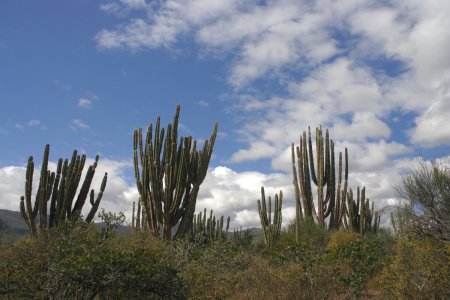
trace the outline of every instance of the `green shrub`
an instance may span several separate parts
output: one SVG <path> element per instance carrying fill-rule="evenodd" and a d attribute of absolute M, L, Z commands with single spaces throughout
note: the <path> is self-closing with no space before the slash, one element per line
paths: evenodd
<path fill-rule="evenodd" d="M 96 296 L 102 299 L 137 298 L 184 298 L 185 289 L 176 269 L 171 266 L 165 255 L 167 246 L 147 235 L 143 237 L 138 234 L 133 234 L 125 239 L 113 235 L 105 240 L 104 230 L 99 229 L 85 224 L 76 224 L 68 223 L 55 229 L 42 234 L 37 238 L 15 244 L 3 255 L 0 270 L 1 293 L 15 297 L 45 299 L 91 299 Z"/>
<path fill-rule="evenodd" d="M 335 232 L 330 241 L 326 256 L 326 260 L 332 270 L 334 286 L 338 294 L 345 295 L 353 297 L 361 295 L 369 279 L 382 268 L 382 259 L 385 255 L 382 244 L 377 241 L 370 241 L 345 233 Z"/>
<path fill-rule="evenodd" d="M 386 295 L 390 295 L 396 298 L 433 299 L 447 299 L 450 295 L 450 274 L 449 270 L 450 262 L 450 245 L 445 242 L 430 238 L 425 239 L 414 239 L 410 240 L 404 239 L 399 239 L 394 249 L 394 254 L 390 263 L 384 268 L 381 279 Z"/>

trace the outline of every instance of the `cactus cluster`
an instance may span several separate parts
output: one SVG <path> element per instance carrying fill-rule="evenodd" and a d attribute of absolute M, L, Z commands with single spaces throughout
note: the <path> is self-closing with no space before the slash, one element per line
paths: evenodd
<path fill-rule="evenodd" d="M 136 229 L 143 228 L 147 228 L 147 224 L 145 212 L 140 201 L 137 202 L 137 207 L 136 209 L 136 204 L 133 200 L 132 215 L 132 222 L 131 226 Z"/>
<path fill-rule="evenodd" d="M 152 123 L 148 127 L 144 142 L 142 128 L 134 131 L 133 145 L 134 149 L 134 165 L 136 182 L 143 208 L 145 211 L 147 226 L 155 236 L 168 240 L 189 234 L 194 215 L 196 202 L 200 186 L 205 178 L 212 153 L 217 133 L 217 122 L 215 126 L 209 140 L 206 140 L 202 150 L 197 150 L 197 142 L 191 136 L 178 138 L 178 123 L 180 106 L 177 106 L 173 122 L 167 126 L 167 131 L 160 127 L 160 120 L 158 116 L 154 129 Z M 175 235 L 172 237 L 172 228 L 178 226 Z"/>
<path fill-rule="evenodd" d="M 206 218 L 207 212 L 205 207 L 203 214 L 200 211 L 196 216 L 194 213 L 193 223 L 191 229 L 191 237 L 194 237 L 200 235 L 204 236 L 210 242 L 221 242 L 227 240 L 228 231 L 230 223 L 230 217 L 227 218 L 226 224 L 224 230 L 224 217 L 222 216 L 217 219 L 213 214 L 213 210 L 211 210 L 208 218 Z"/>
<path fill-rule="evenodd" d="M 381 217 L 378 212 L 374 212 L 374 204 L 372 201 L 372 207 L 370 207 L 370 201 L 365 196 L 365 186 L 361 190 L 359 186 L 357 186 L 356 200 L 354 200 L 353 193 L 352 189 L 349 190 L 347 198 L 347 207 L 346 216 L 348 220 L 346 222 L 346 226 L 348 229 L 360 234 L 362 236 L 364 236 L 366 232 L 371 231 L 375 232 L 379 229 L 380 219 Z"/>
<path fill-rule="evenodd" d="M 33 157 L 31 155 L 28 161 L 26 173 L 25 195 L 21 197 L 20 204 L 20 209 L 22 216 L 27 224 L 31 235 L 35 236 L 37 233 L 36 222 L 39 215 L 39 229 L 42 230 L 50 227 L 54 227 L 67 220 L 74 220 L 79 218 L 83 207 L 89 194 L 91 208 L 85 219 L 88 223 L 92 221 L 97 211 L 107 183 L 107 173 L 105 173 L 99 192 L 96 197 L 94 191 L 89 189 L 94 176 L 99 157 L 97 154 L 93 164 L 88 167 L 84 180 L 74 203 L 75 198 L 81 178 L 86 159 L 85 155 L 78 155 L 76 149 L 73 153 L 71 160 L 65 159 L 59 159 L 56 172 L 52 172 L 48 170 L 48 162 L 50 149 L 50 145 L 46 145 L 43 158 L 39 184 L 33 207 L 32 202 L 32 190 L 34 167 Z M 50 200 L 50 207 L 47 206 Z"/>
<path fill-rule="evenodd" d="M 359 212 L 360 206 L 355 204 L 353 200 L 353 193 L 348 190 L 348 153 L 346 147 L 344 153 L 339 152 L 337 179 L 336 181 L 336 168 L 334 146 L 334 141 L 330 139 L 328 130 L 325 131 L 325 138 L 322 128 L 318 127 L 316 131 L 315 150 L 316 154 L 314 159 L 313 145 L 311 135 L 311 129 L 308 127 L 308 134 L 304 131 L 300 138 L 300 145 L 296 147 L 292 143 L 291 150 L 293 181 L 296 204 L 296 236 L 299 236 L 300 223 L 306 218 L 315 219 L 322 228 L 326 227 L 338 230 L 342 228 L 355 230 L 356 226 L 363 235 L 366 229 L 376 230 L 378 228 L 380 216 L 374 211 L 373 202 L 370 210 L 368 199 L 365 205 L 361 205 L 362 215 Z M 315 206 L 312 186 L 311 181 L 316 186 L 317 194 L 317 210 Z M 365 221 L 356 221 L 355 217 L 362 219 L 364 215 Z M 363 224 L 361 228 L 358 224 Z"/>
<path fill-rule="evenodd" d="M 326 227 L 325 219 L 329 217 L 328 227 L 338 229 L 341 225 L 345 210 L 346 198 L 348 182 L 348 158 L 347 149 L 345 149 L 345 161 L 343 161 L 342 153 L 339 153 L 338 172 L 338 181 L 336 186 L 335 154 L 334 149 L 334 142 L 329 137 L 328 129 L 325 133 L 325 139 L 323 136 L 323 129 L 320 127 L 316 129 L 316 161 L 314 161 L 313 147 L 310 127 L 308 130 L 308 139 L 305 131 L 300 138 L 300 145 L 296 147 L 292 144 L 291 149 L 293 180 L 294 189 L 296 200 L 296 217 L 297 223 L 307 218 L 315 218 L 322 228 Z M 315 206 L 311 182 L 312 181 L 317 188 L 317 210 Z M 343 163 L 344 165 L 344 183 L 342 188 L 342 181 Z"/>
<path fill-rule="evenodd" d="M 268 201 L 268 205 L 266 205 L 266 201 L 264 187 L 261 187 L 261 199 L 257 201 L 258 205 L 258 210 L 260 218 L 261 225 L 263 233 L 263 238 L 266 245 L 271 246 L 275 240 L 279 237 L 281 232 L 282 218 L 282 201 L 283 195 L 281 190 L 279 194 L 275 194 L 274 201 L 274 205 L 273 218 L 272 215 L 272 200 L 269 195 Z"/>

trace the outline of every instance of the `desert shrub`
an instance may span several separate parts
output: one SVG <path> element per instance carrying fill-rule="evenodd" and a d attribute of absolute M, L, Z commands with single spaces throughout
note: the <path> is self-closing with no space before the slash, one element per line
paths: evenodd
<path fill-rule="evenodd" d="M 308 292 L 305 288 L 305 277 L 303 273 L 303 267 L 297 263 L 292 263 L 286 266 L 274 265 L 267 260 L 260 256 L 254 256 L 250 258 L 248 268 L 243 271 L 240 281 L 235 288 L 234 294 L 232 298 L 239 299 L 305 299 Z"/>
<path fill-rule="evenodd" d="M 406 170 L 402 178 L 401 184 L 397 188 L 399 195 L 403 198 L 408 200 L 406 205 L 398 209 L 397 213 L 393 215 L 392 221 L 397 234 L 404 237 L 413 237 L 417 236 L 434 237 L 446 241 L 450 241 L 450 201 L 450 170 L 448 161 L 437 161 L 428 162 L 421 159 L 415 168 Z"/>
<path fill-rule="evenodd" d="M 381 281 L 387 296 L 395 298 L 420 299 L 447 299 L 450 295 L 450 274 L 449 270 L 450 260 L 450 247 L 448 243 L 431 238 L 411 240 L 400 238 L 394 248 L 394 254 L 390 263 L 384 269 L 381 276 Z"/>
<path fill-rule="evenodd" d="M 349 231 L 336 231 L 331 234 L 329 240 L 327 244 L 327 250 L 330 251 L 343 246 L 349 243 L 353 243 L 359 240 L 359 235 L 353 232 Z"/>
<path fill-rule="evenodd" d="M 385 254 L 383 246 L 380 242 L 366 240 L 348 233 L 338 232 L 334 232 L 331 237 L 328 246 L 328 250 L 325 258 L 326 262 L 332 269 L 334 288 L 337 294 L 347 297 L 356 297 L 361 295 L 369 279 L 375 274 L 381 270 L 383 261 Z"/>
<path fill-rule="evenodd" d="M 70 222 L 45 233 L 36 238 L 13 245 L 3 257 L 3 261 L 0 265 L 0 280 L 3 284 L 1 293 L 15 297 L 46 299 L 50 298 L 57 299 L 91 299 L 96 296 L 102 299 L 135 298 L 183 298 L 185 289 L 177 273 L 176 269 L 171 266 L 165 256 L 165 245 L 159 241 L 154 240 L 148 234 L 145 238 L 137 235 L 131 235 L 126 239 L 117 237 L 113 235 L 105 241 L 104 230 L 85 224 L 74 224 Z"/>
<path fill-rule="evenodd" d="M 196 299 L 212 298 L 217 299 L 222 299 L 230 297 L 235 293 L 235 288 L 242 279 L 242 272 L 248 268 L 248 256 L 243 253 L 237 246 L 227 241 L 222 243 L 214 243 L 204 249 L 203 253 L 198 256 L 192 256 L 189 262 L 181 274 L 186 286 L 189 286 L 189 298 Z M 197 253 L 196 248 L 193 253 Z"/>

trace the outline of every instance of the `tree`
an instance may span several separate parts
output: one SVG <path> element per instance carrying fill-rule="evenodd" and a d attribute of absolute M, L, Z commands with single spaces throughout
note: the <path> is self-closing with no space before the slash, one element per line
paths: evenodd
<path fill-rule="evenodd" d="M 407 169 L 397 190 L 401 197 L 408 200 L 407 205 L 399 208 L 396 214 L 392 214 L 392 223 L 397 234 L 410 234 L 414 235 L 435 237 L 442 240 L 450 241 L 450 167 L 446 162 L 437 160 L 430 162 L 424 160 L 420 160 L 416 168 L 411 169 Z"/>

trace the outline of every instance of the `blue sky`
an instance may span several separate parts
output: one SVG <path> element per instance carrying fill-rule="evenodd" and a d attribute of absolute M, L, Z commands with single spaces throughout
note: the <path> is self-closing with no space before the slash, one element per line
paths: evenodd
<path fill-rule="evenodd" d="M 235 225 L 258 225 L 256 202 L 261 184 L 272 194 L 282 189 L 286 199 L 284 213 L 287 220 L 293 213 L 289 147 L 308 126 L 315 127 L 321 124 L 329 129 L 339 151 L 348 146 L 350 155 L 351 186 L 365 185 L 369 196 L 379 208 L 400 202 L 393 189 L 403 168 L 413 166 L 416 156 L 439 158 L 447 156 L 450 149 L 450 74 L 450 5 L 448 1 L 364 1 L 299 1 L 185 0 L 149 1 L 140 0 L 70 1 L 7 1 L 0 4 L 0 167 L 0 207 L 18 210 L 19 197 L 23 192 L 24 166 L 29 155 L 34 155 L 39 163 L 45 143 L 51 144 L 51 160 L 70 156 L 74 148 L 92 157 L 100 153 L 99 172 L 109 171 L 110 177 L 103 205 L 107 210 L 128 212 L 137 196 L 131 170 L 133 128 L 145 127 L 160 114 L 164 124 L 171 120 L 177 103 L 181 105 L 181 132 L 201 140 L 209 136 L 215 121 L 219 122 L 219 133 L 210 170 L 199 197 L 198 209 L 212 208 L 219 214 L 230 215 Z"/>

